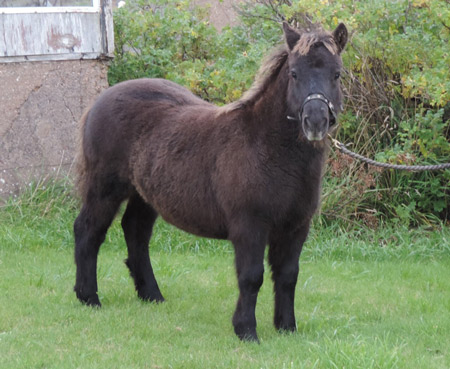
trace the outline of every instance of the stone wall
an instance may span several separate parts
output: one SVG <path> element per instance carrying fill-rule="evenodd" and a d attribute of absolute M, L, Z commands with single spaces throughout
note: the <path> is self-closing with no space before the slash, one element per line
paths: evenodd
<path fill-rule="evenodd" d="M 33 180 L 41 179 L 49 176 L 66 175 L 71 169 L 76 148 L 77 125 L 83 111 L 107 86 L 107 67 L 103 62 L 94 60 L 6 63 L 0 63 L 0 197 L 4 198 L 15 193 Z"/>

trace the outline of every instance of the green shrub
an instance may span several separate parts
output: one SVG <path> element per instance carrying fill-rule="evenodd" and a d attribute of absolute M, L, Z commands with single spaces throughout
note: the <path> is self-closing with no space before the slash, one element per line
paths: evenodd
<path fill-rule="evenodd" d="M 254 28 L 250 25 L 224 29 L 220 34 L 208 21 L 208 9 L 192 6 L 189 1 L 163 0 L 152 1 L 148 0 L 136 0 L 128 2 L 126 6 L 117 10 L 114 15 L 116 46 L 115 58 L 110 67 L 108 77 L 111 85 L 125 80 L 143 77 L 154 77 L 167 78 L 187 87 L 193 92 L 206 100 L 221 104 L 236 100 L 251 84 L 263 55 L 271 45 L 267 41 L 267 33 L 263 36 L 264 29 Z M 276 34 L 277 41 L 281 35 Z"/>
<path fill-rule="evenodd" d="M 115 58 L 109 70 L 109 83 L 113 84 L 125 80 L 143 77 L 157 77 L 166 78 L 171 77 L 185 84 L 195 91 L 201 84 L 201 80 L 207 68 L 207 62 L 216 58 L 217 50 L 213 45 L 218 33 L 207 24 L 205 12 L 198 8 L 193 8 L 191 13 L 187 2 L 179 2 L 168 0 L 147 1 L 143 0 L 131 1 L 124 7 L 115 12 L 114 17 L 116 48 Z M 175 69 L 179 74 L 174 74 Z"/>

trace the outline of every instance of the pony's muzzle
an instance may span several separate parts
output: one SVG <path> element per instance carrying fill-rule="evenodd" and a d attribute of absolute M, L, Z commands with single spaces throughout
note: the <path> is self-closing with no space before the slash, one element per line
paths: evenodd
<path fill-rule="evenodd" d="M 303 133 L 309 141 L 319 141 L 323 140 L 326 136 L 328 132 L 330 124 L 330 116 L 328 107 L 325 103 L 320 100 L 312 100 L 304 105 L 303 110 L 299 117 L 301 121 Z"/>

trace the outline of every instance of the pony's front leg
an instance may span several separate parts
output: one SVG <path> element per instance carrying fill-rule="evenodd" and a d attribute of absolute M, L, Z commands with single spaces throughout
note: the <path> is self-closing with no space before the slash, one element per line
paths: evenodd
<path fill-rule="evenodd" d="M 270 236 L 269 245 L 269 263 L 272 269 L 272 277 L 274 284 L 275 303 L 274 324 L 278 330 L 293 331 L 297 329 L 294 310 L 295 290 L 297 282 L 299 270 L 299 259 L 303 244 L 307 237 L 309 229 L 309 222 L 308 225 L 302 227 L 295 232 L 282 232 Z"/>
<path fill-rule="evenodd" d="M 264 252 L 266 241 L 266 232 L 262 231 L 261 227 L 245 227 L 240 227 L 238 232 L 233 232 L 232 240 L 235 250 L 235 260 L 239 290 L 240 292 L 235 312 L 232 321 L 236 335 L 242 340 L 259 342 L 256 331 L 256 324 L 255 309 L 259 290 L 263 282 L 264 266 Z"/>

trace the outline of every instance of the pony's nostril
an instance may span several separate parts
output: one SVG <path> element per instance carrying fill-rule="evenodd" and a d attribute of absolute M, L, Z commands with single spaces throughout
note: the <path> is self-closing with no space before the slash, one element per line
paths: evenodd
<path fill-rule="evenodd" d="M 305 115 L 304 119 L 304 123 L 306 127 L 311 127 L 310 121 L 307 115 L 306 117 Z"/>

